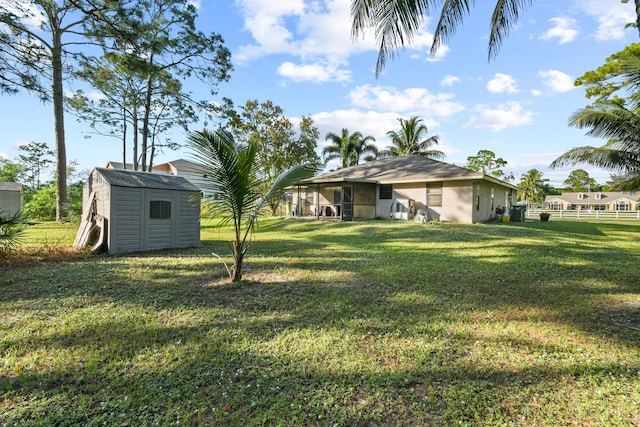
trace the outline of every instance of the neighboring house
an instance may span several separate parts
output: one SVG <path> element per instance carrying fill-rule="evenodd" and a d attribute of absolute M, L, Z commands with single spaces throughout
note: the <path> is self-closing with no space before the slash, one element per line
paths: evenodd
<path fill-rule="evenodd" d="M 12 182 L 0 182 L 0 215 L 6 217 L 10 217 L 23 210 L 23 184 Z"/>
<path fill-rule="evenodd" d="M 101 168 L 95 168 L 91 173 L 83 188 L 83 211 L 81 224 L 73 246 L 80 247 L 94 245 L 103 240 L 109 254 L 196 246 L 200 246 L 200 191 L 183 177 L 162 175 L 153 173 Z"/>
<path fill-rule="evenodd" d="M 201 168 L 196 163 L 182 159 L 179 159 L 153 166 L 151 172 L 153 173 L 178 176 L 182 176 L 199 188 L 203 188 L 203 180 L 207 177 L 203 173 Z M 107 163 L 106 168 L 111 169 L 123 169 L 123 162 L 110 162 Z M 133 170 L 133 165 L 127 163 L 126 170 Z"/>
<path fill-rule="evenodd" d="M 638 201 L 640 198 L 640 193 L 618 192 L 569 192 L 558 195 L 548 195 L 545 199 L 545 207 L 556 210 L 604 210 L 627 211 L 638 210 L 639 206 Z"/>
<path fill-rule="evenodd" d="M 414 217 L 464 223 L 475 223 L 487 221 L 496 217 L 496 207 L 510 209 L 518 191 L 518 187 L 476 171 L 431 159 L 418 156 L 404 156 L 369 162 L 361 165 L 341 169 L 304 180 L 294 186 L 286 201 L 289 215 L 299 217 L 333 218 L 347 220 L 358 218 L 383 218 L 410 219 Z"/>

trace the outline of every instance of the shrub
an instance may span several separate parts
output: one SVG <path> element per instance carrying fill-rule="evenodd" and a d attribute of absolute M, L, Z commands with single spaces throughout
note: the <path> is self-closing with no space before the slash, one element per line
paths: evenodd
<path fill-rule="evenodd" d="M 12 216 L 3 216 L 0 210 L 0 256 L 4 256 L 13 251 L 19 244 L 21 235 L 24 230 L 24 227 L 20 212 Z"/>

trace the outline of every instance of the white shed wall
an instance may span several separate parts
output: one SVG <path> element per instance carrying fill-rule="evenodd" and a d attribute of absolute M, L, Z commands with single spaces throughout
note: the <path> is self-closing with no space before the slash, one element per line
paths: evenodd
<path fill-rule="evenodd" d="M 5 190 L 0 190 L 0 210 L 3 216 L 8 217 L 12 216 L 21 211 L 23 207 L 23 195 L 21 191 Z"/>

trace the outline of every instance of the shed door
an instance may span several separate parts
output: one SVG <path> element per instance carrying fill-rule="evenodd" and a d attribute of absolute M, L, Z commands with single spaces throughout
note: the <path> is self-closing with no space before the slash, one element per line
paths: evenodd
<path fill-rule="evenodd" d="M 174 230 L 173 226 L 176 214 L 175 204 L 173 198 L 172 192 L 155 190 L 150 190 L 148 200 L 147 248 L 151 250 L 169 248 L 173 247 Z"/>

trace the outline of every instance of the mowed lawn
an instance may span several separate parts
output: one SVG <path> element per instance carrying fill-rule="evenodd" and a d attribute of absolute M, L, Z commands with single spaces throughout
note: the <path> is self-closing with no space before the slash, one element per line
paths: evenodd
<path fill-rule="evenodd" d="M 593 223 L 564 222 L 473 225 L 373 221 L 340 223 L 266 220 L 261 223 L 246 261 L 245 278 L 241 283 L 230 284 L 223 266 L 211 253 L 221 254 L 228 262 L 230 229 L 203 225 L 201 248 L 114 257 L 79 255 L 52 256 L 52 246 L 71 243 L 76 229 L 57 226 L 30 226 L 26 242 L 34 248 L 41 239 L 49 248 L 11 263 L 0 264 L 0 425 L 28 426 L 263 425 L 304 426 L 405 425 L 640 426 L 640 222 Z"/>

